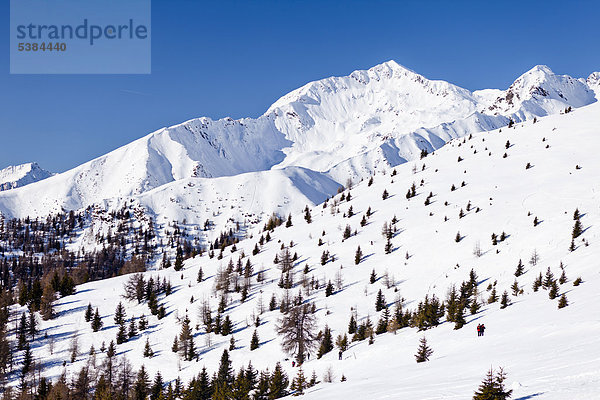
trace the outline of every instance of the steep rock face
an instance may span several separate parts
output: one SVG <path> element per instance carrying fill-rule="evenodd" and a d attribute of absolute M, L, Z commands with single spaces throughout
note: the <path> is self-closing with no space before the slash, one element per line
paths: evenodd
<path fill-rule="evenodd" d="M 3 191 L 17 188 L 45 179 L 53 175 L 52 173 L 43 169 L 36 163 L 28 163 L 15 166 L 10 166 L 1 170 L 0 171 L 0 191 Z"/>

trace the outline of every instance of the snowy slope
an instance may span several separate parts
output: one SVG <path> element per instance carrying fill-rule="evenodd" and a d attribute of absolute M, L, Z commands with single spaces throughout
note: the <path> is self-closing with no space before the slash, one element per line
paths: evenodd
<path fill-rule="evenodd" d="M 508 90 L 488 90 L 472 92 L 443 81 L 430 80 L 390 60 L 365 71 L 356 71 L 345 77 L 332 77 L 310 83 L 280 98 L 260 118 L 235 120 L 228 118 L 215 121 L 208 118 L 199 118 L 171 127 L 161 129 L 103 156 L 20 191 L 0 194 L 0 213 L 8 217 L 42 216 L 65 209 L 78 209 L 110 199 L 120 199 L 141 194 L 172 182 L 185 185 L 185 179 L 193 177 L 212 178 L 297 166 L 325 173 L 332 179 L 344 185 L 348 177 L 356 181 L 373 173 L 418 157 L 422 148 L 431 151 L 439 148 L 449 140 L 476 132 L 495 129 L 507 124 L 510 117 L 516 121 L 558 112 L 568 106 L 577 107 L 594 102 L 596 96 L 585 81 L 554 74 L 548 67 L 538 66 L 520 76 Z M 589 84 L 596 82 L 590 77 Z"/>
<path fill-rule="evenodd" d="M 303 367 L 308 376 L 314 369 L 319 376 L 331 365 L 337 378 L 334 384 L 321 384 L 309 390 L 306 399 L 364 398 L 375 399 L 403 398 L 408 399 L 470 398 L 490 367 L 505 367 L 514 399 L 597 399 L 600 388 L 598 357 L 600 350 L 600 313 L 596 303 L 600 276 L 596 263 L 600 235 L 595 228 L 600 221 L 597 144 L 600 122 L 600 104 L 596 103 L 566 114 L 554 115 L 504 128 L 456 139 L 423 160 L 406 163 L 396 168 L 397 175 L 377 173 L 371 186 L 365 180 L 352 189 L 352 201 L 340 201 L 340 195 L 311 209 L 312 224 L 305 223 L 300 210 L 292 216 L 293 226 L 276 228 L 257 256 L 250 256 L 261 232 L 249 231 L 250 238 L 239 243 L 234 254 L 227 249 L 222 260 L 205 255 L 186 261 L 184 271 L 163 270 L 145 273 L 170 279 L 175 287 L 174 293 L 161 300 L 168 314 L 162 321 L 150 316 L 150 329 L 118 347 L 119 354 L 126 355 L 136 368 L 144 364 L 152 375 L 159 369 L 167 380 L 193 378 L 204 364 L 213 372 L 230 338 L 205 334 L 197 312 L 202 298 L 209 299 L 215 314 L 218 301 L 213 289 L 217 270 L 244 252 L 254 266 L 254 272 L 264 271 L 266 280 L 259 284 L 253 275 L 249 299 L 241 304 L 239 294 L 232 292 L 226 314 L 233 320 L 237 348 L 230 353 L 236 369 L 251 361 L 256 368 L 271 367 L 280 360 L 293 378 L 296 372 L 280 349 L 280 342 L 273 328 L 281 313 L 269 310 L 260 315 L 260 348 L 252 352 L 248 349 L 260 298 L 266 307 L 273 292 L 280 300 L 285 291 L 277 286 L 280 273 L 272 261 L 283 245 L 294 241 L 291 251 L 300 255 L 294 269 L 297 283 L 308 265 L 307 278 L 319 279 L 320 289 L 303 294 L 306 300 L 316 303 L 320 329 L 328 324 L 335 336 L 345 333 L 352 307 L 361 321 L 369 316 L 375 325 L 379 317 L 374 308 L 376 292 L 381 288 L 389 304 L 403 297 L 405 308 L 414 310 L 426 294 L 443 297 L 450 285 L 467 279 L 472 268 L 479 276 L 480 301 L 489 298 L 488 284 L 495 285 L 499 296 L 515 282 L 514 269 L 522 258 L 526 273 L 517 279 L 525 294 L 511 297 L 512 305 L 501 310 L 498 303 L 486 304 L 479 313 L 467 316 L 467 326 L 455 331 L 449 322 L 422 333 L 411 327 L 376 336 L 374 344 L 353 343 L 340 362 L 335 350 L 317 361 L 313 356 Z M 66 374 L 73 374 L 86 364 L 88 347 L 113 340 L 117 331 L 112 314 L 121 297 L 127 276 L 80 285 L 77 294 L 58 300 L 59 317 L 40 326 L 49 339 L 40 339 L 33 350 L 54 379 L 63 372 L 62 361 L 69 359 L 69 341 L 77 333 L 82 353 L 74 364 L 67 362 Z M 182 361 L 169 349 L 179 329 L 178 319 L 186 314 L 201 328 L 193 331 L 200 354 L 199 362 Z M 568 280 L 559 290 L 568 296 L 569 306 L 558 311 L 556 300 L 549 300 L 547 290 L 531 291 L 534 278 L 549 267 L 558 278 L 562 261 Z M 99 309 L 106 327 L 93 334 L 83 315 L 88 302 Z M 395 216 L 398 220 L 392 254 L 385 254 L 381 227 Z M 413 355 L 424 334 L 435 352 L 428 363 L 416 364 Z M 579 208 L 585 233 L 575 241 L 576 249 L 569 252 L 574 209 Z M 324 286 L 341 270 L 344 288 L 325 298 Z M 127 316 L 149 314 L 146 304 L 126 303 Z M 146 337 L 156 354 L 150 359 L 141 357 Z M 486 337 L 477 338 L 474 326 L 482 321 L 487 326 Z M 491 233 L 507 232 L 507 239 L 493 246 Z M 327 249 L 336 259 L 322 266 L 319 257 Z M 358 232 L 345 241 L 341 236 L 346 224 Z M 365 255 L 359 265 L 354 264 L 355 249 L 360 245 Z M 405 193 L 414 181 L 417 187 L 417 196 L 406 200 Z M 359 223 L 369 206 L 373 213 L 364 228 Z M 540 255 L 538 264 L 528 263 L 534 250 Z M 198 268 L 202 268 L 207 279 L 197 284 Z M 368 282 L 372 269 L 380 279 L 374 285 Z M 382 277 L 387 273 L 393 283 L 387 288 Z M 430 206 L 423 204 L 429 192 L 433 193 Z M 572 286 L 576 277 L 582 277 L 583 285 Z M 50 340 L 55 341 L 53 355 L 49 354 Z M 473 251 L 478 243 L 482 253 L 479 257 Z M 351 205 L 355 216 L 345 217 Z M 387 190 L 390 196 L 383 201 L 382 191 Z M 298 286 L 291 290 L 294 296 L 302 289 Z M 343 373 L 349 381 L 338 382 Z M 458 231 L 462 240 L 454 241 Z"/>
<path fill-rule="evenodd" d="M 20 187 L 45 179 L 53 175 L 52 173 L 43 169 L 36 163 L 28 163 L 15 166 L 10 166 L 0 170 L 0 191 L 3 191 Z"/>

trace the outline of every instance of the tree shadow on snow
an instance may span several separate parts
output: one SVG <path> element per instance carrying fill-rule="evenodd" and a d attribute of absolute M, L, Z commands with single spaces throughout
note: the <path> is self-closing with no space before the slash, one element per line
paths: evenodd
<path fill-rule="evenodd" d="M 514 400 L 526 400 L 531 399 L 535 397 L 539 396 L 545 393 L 546 392 L 539 392 L 534 394 L 533 394 L 522 397 L 517 398 Z"/>

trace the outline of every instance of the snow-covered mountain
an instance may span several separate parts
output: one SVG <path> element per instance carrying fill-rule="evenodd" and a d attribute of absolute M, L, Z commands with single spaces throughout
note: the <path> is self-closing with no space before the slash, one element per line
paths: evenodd
<path fill-rule="evenodd" d="M 118 357 L 127 357 L 136 370 L 144 365 L 151 378 L 158 371 L 171 384 L 178 376 L 186 384 L 206 366 L 210 374 L 216 370 L 222 353 L 234 343 L 230 356 L 236 370 L 251 363 L 262 371 L 279 361 L 292 379 L 299 371 L 283 351 L 276 327 L 282 314 L 277 308 L 269 310 L 270 299 L 274 296 L 278 306 L 286 296 L 302 295 L 303 300 L 315 304 L 318 329 L 331 328 L 333 337 L 347 333 L 351 314 L 362 324 L 369 320 L 376 326 L 384 314 L 374 308 L 379 291 L 392 312 L 399 303 L 404 311 L 416 311 L 426 295 L 445 299 L 451 286 L 469 280 L 471 270 L 477 275 L 475 292 L 468 300 L 478 299 L 481 309 L 465 313 L 466 324 L 458 330 L 442 316 L 440 325 L 423 331 L 411 326 L 374 335 L 374 344 L 365 339 L 351 342 L 339 361 L 337 349 L 317 359 L 314 354 L 303 366 L 306 375 L 333 376 L 333 383 L 321 383 L 307 390 L 305 399 L 409 399 L 470 398 L 490 367 L 504 367 L 515 399 L 557 400 L 570 399 L 597 399 L 600 388 L 598 353 L 600 349 L 600 314 L 597 306 L 599 233 L 596 228 L 600 223 L 597 145 L 599 141 L 600 102 L 563 114 L 557 114 L 453 140 L 433 154 L 378 173 L 310 210 L 310 222 L 301 210 L 293 213 L 289 226 L 282 225 L 267 233 L 260 227 L 250 228 L 245 239 L 223 252 L 223 259 L 205 254 L 186 261 L 181 272 L 171 268 L 143 273 L 145 278 L 168 279 L 173 283 L 173 293 L 157 300 L 167 310 L 164 318 L 149 316 L 149 327 L 117 346 Z M 76 294 L 59 299 L 56 306 L 57 318 L 42 322 L 33 349 L 35 359 L 42 361 L 44 373 L 55 381 L 64 372 L 69 383 L 84 366 L 99 372 L 107 355 L 97 350 L 115 338 L 119 329 L 113 320 L 117 302 L 124 301 L 127 318 L 149 314 L 148 303 L 123 300 L 123 285 L 131 275 L 80 285 Z M 249 187 L 235 189 L 235 176 L 215 179 L 185 178 L 186 193 L 174 182 L 136 197 L 142 203 L 159 197 L 190 198 L 229 185 L 238 196 L 250 197 Z M 189 318 L 199 358 L 187 362 L 171 349 L 186 314 Z M 213 316 L 229 317 L 233 324 L 233 335 L 224 336 L 206 331 L 200 310 L 204 302 L 209 303 Z M 292 167 L 268 172 L 282 176 L 276 185 L 292 185 L 301 188 L 322 175 Z M 278 285 L 282 272 L 274 260 L 286 246 L 299 256 L 292 266 L 293 288 L 288 290 Z M 265 172 L 241 174 L 244 185 L 256 185 L 258 192 L 279 192 L 267 186 Z M 548 288 L 533 289 L 534 281 L 551 270 L 559 296 L 551 299 Z M 95 333 L 83 317 L 88 304 L 98 308 L 104 327 Z M 217 311 L 222 293 L 218 284 L 231 260 L 232 270 L 228 276 L 231 287 L 221 313 Z M 414 355 L 423 335 L 434 351 L 428 362 L 416 364 Z M 489 299 L 506 291 L 509 300 L 507 307 Z M 245 279 L 237 270 L 238 258 L 243 269 L 248 261 L 253 269 Z M 250 350 L 251 338 L 255 330 L 260 338 L 258 349 Z M 487 329 L 484 337 L 476 337 L 475 326 L 483 322 Z M 13 307 L 12 327 L 26 307 Z M 249 283 L 247 298 L 233 287 Z M 78 350 L 72 363 L 73 337 L 78 337 Z M 564 294 L 569 304 L 559 310 L 558 298 Z M 146 340 L 155 355 L 143 357 Z M 382 231 L 384 224 L 390 228 L 390 246 Z M 20 365 L 24 354 L 15 351 L 15 365 Z M 579 235 L 572 234 L 577 220 L 582 224 Z M 322 194 L 328 190 L 328 182 L 320 182 Z M 520 262 L 524 273 L 514 275 Z M 329 281 L 333 286 L 333 293 L 326 294 Z M 11 385 L 17 385 L 17 374 L 12 375 Z M 93 357 L 89 353 L 92 344 L 97 351 Z M 360 245 L 362 257 L 355 256 Z"/>
<path fill-rule="evenodd" d="M 332 77 L 310 83 L 280 98 L 260 118 L 235 120 L 227 118 L 214 121 L 208 118 L 194 119 L 172 127 L 164 128 L 76 168 L 27 187 L 0 194 L 0 214 L 13 217 L 42 216 L 66 210 L 77 210 L 91 205 L 119 204 L 142 195 L 149 214 L 165 219 L 169 201 L 159 196 L 173 189 L 183 194 L 193 178 L 232 178 L 212 181 L 213 193 L 226 193 L 237 178 L 246 185 L 256 185 L 246 179 L 251 176 L 273 182 L 285 176 L 287 167 L 302 167 L 312 178 L 293 189 L 297 194 L 284 204 L 258 206 L 264 216 L 275 212 L 285 214 L 323 197 L 310 194 L 331 195 L 349 179 L 355 181 L 419 157 L 422 150 L 435 151 L 451 139 L 504 126 L 512 119 L 517 122 L 556 113 L 568 107 L 579 107 L 597 101 L 592 88 L 597 82 L 592 74 L 587 81 L 554 74 L 547 66 L 537 66 L 521 76 L 506 91 L 489 89 L 472 92 L 443 81 L 430 80 L 390 60 L 368 70 L 356 71 L 345 77 Z M 199 216 L 193 209 L 212 209 L 200 195 L 182 199 L 185 206 L 176 216 L 182 220 L 196 220 Z M 223 209 L 235 210 L 246 205 L 231 196 L 222 205 Z M 274 185 L 268 197 L 281 200 L 287 194 L 277 191 L 287 185 Z M 240 219 L 240 213 L 229 211 L 226 219 Z M 324 183 L 330 192 L 322 192 L 318 186 Z M 253 175 L 242 175 L 250 172 L 261 173 Z"/>
<path fill-rule="evenodd" d="M 0 170 L 0 191 L 8 190 L 27 185 L 47 178 L 53 175 L 52 173 L 43 169 L 36 163 L 27 163 L 15 166 L 10 166 Z"/>

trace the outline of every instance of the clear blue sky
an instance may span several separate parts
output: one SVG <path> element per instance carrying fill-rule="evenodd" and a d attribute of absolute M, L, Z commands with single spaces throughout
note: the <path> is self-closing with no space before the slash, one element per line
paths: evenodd
<path fill-rule="evenodd" d="M 392 59 L 432 79 L 443 79 L 469 89 L 506 88 L 516 77 L 536 64 L 547 64 L 556 72 L 583 78 L 600 67 L 600 1 L 474 1 L 470 2 L 452 1 L 232 1 L 152 0 L 152 75 L 9 75 L 8 20 L 2 26 L 0 88 L 0 167 L 34 160 L 51 171 L 63 171 L 107 152 L 157 129 L 199 116 L 220 117 L 255 117 L 261 114 L 280 96 L 309 81 L 333 75 L 343 75 Z M 2 1 L 2 14 L 9 16 L 8 1 Z"/>

